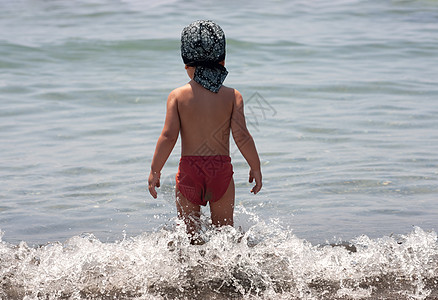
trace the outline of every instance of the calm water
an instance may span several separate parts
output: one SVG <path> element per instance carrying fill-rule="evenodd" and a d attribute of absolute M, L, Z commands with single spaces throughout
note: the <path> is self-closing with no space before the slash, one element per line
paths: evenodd
<path fill-rule="evenodd" d="M 438 299 L 438 103 L 438 2 L 430 1 L 159 1 L 14 1 L 0 0 L 0 227 L 2 234 L 0 246 L 0 298 L 93 298 L 177 299 L 181 297 L 212 299 L 342 299 Z M 188 81 L 179 52 L 179 39 L 182 28 L 196 19 L 213 19 L 221 25 L 227 36 L 227 67 L 230 73 L 224 84 L 239 89 L 245 97 L 247 122 L 259 150 L 263 166 L 264 186 L 260 195 L 252 196 L 247 179 L 248 167 L 233 143 L 231 154 L 236 174 L 236 229 L 217 233 L 205 227 L 205 246 L 189 246 L 175 218 L 173 188 L 180 152 L 178 143 L 162 173 L 162 184 L 157 201 L 148 195 L 146 183 L 154 147 L 164 121 L 166 96 L 172 89 Z M 329 244 L 354 244 L 354 250 Z"/>

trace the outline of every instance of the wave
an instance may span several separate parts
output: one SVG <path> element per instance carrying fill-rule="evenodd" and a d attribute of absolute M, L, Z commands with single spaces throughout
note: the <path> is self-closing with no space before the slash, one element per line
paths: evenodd
<path fill-rule="evenodd" d="M 390 236 L 374 239 L 362 235 L 347 243 L 315 245 L 294 235 L 290 229 L 286 229 L 274 221 L 267 222 L 259 220 L 244 231 L 230 227 L 215 229 L 205 226 L 200 235 L 203 245 L 192 245 L 181 223 L 175 220 L 172 224 L 150 232 L 116 242 L 103 243 L 90 233 L 72 237 L 66 241 L 31 247 L 24 242 L 15 245 L 2 241 L 0 245 L 0 298 L 5 299 L 264 299 L 438 299 L 438 251 L 437 234 L 416 227 L 408 235 Z"/>

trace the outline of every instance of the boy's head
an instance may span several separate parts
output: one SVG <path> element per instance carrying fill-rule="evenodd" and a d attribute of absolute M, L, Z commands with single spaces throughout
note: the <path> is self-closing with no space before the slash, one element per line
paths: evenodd
<path fill-rule="evenodd" d="M 206 88 L 214 92 L 218 92 L 228 73 L 223 65 L 219 64 L 225 59 L 225 47 L 226 45 L 224 31 L 215 23 L 208 20 L 200 20 L 192 23 L 183 29 L 181 36 L 181 55 L 185 64 L 196 68 L 193 80 L 197 82 Z"/>
<path fill-rule="evenodd" d="M 192 23 L 183 29 L 181 37 L 181 53 L 184 63 L 190 66 L 195 66 L 204 63 L 217 63 L 225 59 L 225 36 L 223 31 L 218 25 L 211 21 L 207 20 L 199 20 Z"/>

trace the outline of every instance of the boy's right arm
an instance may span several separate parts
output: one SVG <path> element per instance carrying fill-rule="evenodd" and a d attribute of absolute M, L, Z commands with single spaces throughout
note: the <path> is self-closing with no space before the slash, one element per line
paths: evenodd
<path fill-rule="evenodd" d="M 251 183 L 255 180 L 256 185 L 252 188 L 251 192 L 257 194 L 260 190 L 262 186 L 262 177 L 259 158 L 254 141 L 247 128 L 244 113 L 244 106 L 243 99 L 240 93 L 235 89 L 235 96 L 232 116 L 231 119 L 231 128 L 234 140 L 237 146 L 244 157 L 250 166 L 249 181 Z"/>

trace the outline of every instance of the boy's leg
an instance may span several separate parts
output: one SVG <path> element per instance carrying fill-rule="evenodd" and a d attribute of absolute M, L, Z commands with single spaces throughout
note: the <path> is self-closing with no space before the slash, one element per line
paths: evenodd
<path fill-rule="evenodd" d="M 223 196 L 219 200 L 214 202 L 210 202 L 210 207 L 212 224 L 218 226 L 222 226 L 229 225 L 233 226 L 233 214 L 234 210 L 235 190 L 234 181 L 232 177 L 229 185 L 227 190 Z"/>
<path fill-rule="evenodd" d="M 184 220 L 187 229 L 187 233 L 193 235 L 197 232 L 199 228 L 200 214 L 200 206 L 191 202 L 183 196 L 176 187 L 176 205 L 178 213 L 178 217 Z"/>

